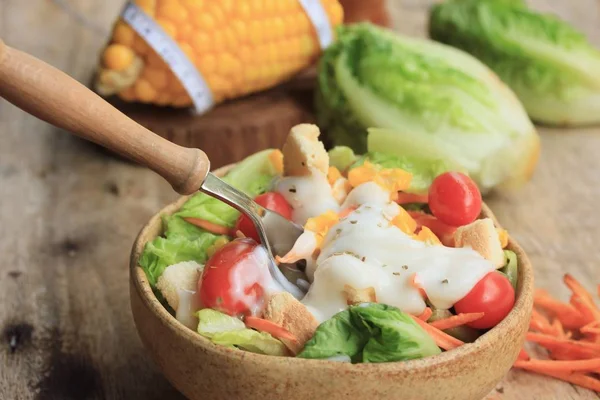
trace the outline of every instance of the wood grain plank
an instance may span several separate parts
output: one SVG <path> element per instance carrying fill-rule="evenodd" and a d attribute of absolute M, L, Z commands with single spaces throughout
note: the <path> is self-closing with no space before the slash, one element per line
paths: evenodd
<path fill-rule="evenodd" d="M 127 282 L 127 257 L 137 231 L 152 213 L 176 197 L 168 185 L 152 173 L 125 162 L 30 117 L 0 99 L 0 278 L 0 399 L 182 399 L 164 379 L 144 353 L 131 318 Z M 598 281 L 600 256 L 595 250 L 595 240 L 600 234 L 596 216 L 596 202 L 600 195 L 600 128 L 561 130 L 543 128 L 541 163 L 531 183 L 520 192 L 495 194 L 489 201 L 499 218 L 526 248 L 536 268 L 537 284 L 566 299 L 568 294 L 561 281 L 562 274 L 569 270 L 589 288 Z M 4 0 L 0 2 L 0 35 L 7 43 L 42 58 L 84 82 L 88 82 L 105 38 L 70 12 L 48 0 Z M 513 370 L 490 395 L 488 399 L 517 400 L 599 399 L 598 395 L 555 380 Z M 529 2 L 538 9 L 557 13 L 579 26 L 596 44 L 600 46 L 600 3 L 596 0 L 537 0 Z M 413 35 L 425 35 L 426 13 L 433 0 L 388 0 L 395 29 Z M 64 0 L 60 3 L 91 17 L 95 25 L 108 28 L 124 1 L 120 0 Z"/>

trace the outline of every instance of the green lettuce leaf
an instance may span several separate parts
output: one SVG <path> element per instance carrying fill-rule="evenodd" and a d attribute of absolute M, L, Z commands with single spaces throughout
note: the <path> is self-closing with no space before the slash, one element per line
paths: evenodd
<path fill-rule="evenodd" d="M 433 7 L 430 18 L 430 36 L 434 39 L 467 51 L 491 67 L 515 92 L 524 105 L 531 118 L 547 124 L 576 125 L 600 122 L 600 52 L 592 46 L 583 34 L 552 14 L 541 14 L 529 9 L 520 1 L 496 0 L 449 0 Z"/>
<path fill-rule="evenodd" d="M 261 332 L 246 328 L 243 322 L 239 319 L 211 309 L 203 309 L 196 314 L 199 321 L 197 332 L 201 335 L 210 339 L 213 343 L 226 346 L 239 348 L 250 352 L 269 355 L 284 356 L 288 354 L 287 348 L 283 343 L 267 333 Z"/>
<path fill-rule="evenodd" d="M 272 184 L 273 178 L 277 174 L 269 158 L 273 150 L 270 149 L 259 152 L 248 157 L 239 163 L 229 171 L 223 180 L 252 197 L 254 197 L 269 190 Z M 238 211 L 224 203 L 199 191 L 187 201 L 175 215 L 179 217 L 190 217 L 203 219 L 222 226 L 233 227 L 239 215 Z"/>
<path fill-rule="evenodd" d="M 201 264 L 205 263 L 207 258 L 206 251 L 220 236 L 206 231 L 187 222 L 182 218 L 191 217 L 203 219 L 224 226 L 233 227 L 239 215 L 238 211 L 216 199 L 199 192 L 184 203 L 180 210 L 171 216 L 163 216 L 164 236 L 158 237 L 147 243 L 138 263 L 144 270 L 152 287 L 155 288 L 156 282 L 167 266 L 184 261 L 195 261 Z M 268 191 L 277 173 L 269 157 L 273 150 L 264 150 L 248 157 L 231 169 L 223 179 L 252 197 Z"/>
<path fill-rule="evenodd" d="M 158 279 L 167 267 L 180 262 L 189 261 L 195 261 L 202 265 L 206 260 L 206 250 L 219 236 L 206 232 L 204 232 L 195 238 L 189 239 L 182 235 L 171 236 L 167 238 L 163 237 L 157 237 L 151 242 L 147 243 L 140 258 L 139 263 L 144 270 L 152 287 L 154 288 Z"/>
<path fill-rule="evenodd" d="M 336 167 L 339 171 L 343 172 L 356 161 L 357 157 L 352 149 L 346 146 L 337 146 L 328 151 L 328 153 L 330 166 Z"/>
<path fill-rule="evenodd" d="M 329 320 L 320 325 L 312 339 L 306 343 L 305 348 L 297 357 L 306 358 L 323 359 L 342 356 L 348 356 L 354 362 L 374 363 L 409 360 L 431 356 L 442 352 L 431 337 L 408 315 L 396 308 L 382 304 L 367 303 L 354 306 L 337 314 Z"/>
<path fill-rule="evenodd" d="M 504 273 L 507 277 L 515 290 L 517 289 L 518 279 L 518 262 L 517 255 L 513 251 L 509 250 L 505 250 L 504 253 L 507 261 L 506 264 L 500 271 Z"/>
<path fill-rule="evenodd" d="M 369 24 L 354 24 L 338 28 L 336 42 L 326 50 L 319 64 L 318 88 L 316 97 L 318 122 L 337 146 L 348 146 L 358 153 L 376 151 L 411 157 L 422 150 L 438 155 L 438 159 L 452 165 L 456 163 L 467 170 L 483 191 L 504 184 L 518 184 L 536 162 L 527 162 L 536 155 L 538 139 L 535 129 L 515 95 L 482 63 L 466 53 L 432 41 L 402 36 Z M 385 128 L 399 138 L 395 141 L 387 141 L 387 149 L 367 149 L 367 128 Z"/>
<path fill-rule="evenodd" d="M 201 310 L 196 313 L 199 322 L 198 325 L 197 330 L 199 334 L 208 338 L 212 338 L 216 334 L 226 332 L 243 330 L 246 329 L 244 323 L 238 318 L 233 317 L 215 310 L 206 308 Z"/>
<path fill-rule="evenodd" d="M 423 194 L 427 193 L 432 181 L 440 174 L 451 171 L 467 172 L 458 164 L 452 164 L 446 160 L 433 158 L 425 154 L 421 155 L 411 154 L 396 155 L 391 152 L 385 153 L 381 151 L 370 151 L 359 158 L 350 168 L 350 169 L 360 166 L 367 160 L 372 163 L 380 166 L 384 168 L 398 168 L 411 173 L 412 177 L 410 188 L 406 191 L 412 193 Z M 372 132 L 376 130 L 368 130 Z"/>

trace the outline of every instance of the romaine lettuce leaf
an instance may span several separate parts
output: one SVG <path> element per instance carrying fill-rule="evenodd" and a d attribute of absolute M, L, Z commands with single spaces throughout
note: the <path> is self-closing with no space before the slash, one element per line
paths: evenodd
<path fill-rule="evenodd" d="M 506 264 L 500 271 L 504 273 L 507 277 L 515 290 L 517 289 L 518 279 L 518 262 L 517 255 L 513 251 L 509 250 L 505 250 L 504 253 L 507 261 Z"/>
<path fill-rule="evenodd" d="M 238 211 L 216 199 L 199 192 L 184 203 L 180 210 L 171 216 L 163 216 L 164 236 L 158 237 L 146 245 L 138 263 L 144 270 L 152 287 L 155 288 L 156 282 L 167 266 L 184 261 L 195 261 L 202 264 L 207 260 L 206 251 L 219 236 L 206 231 L 185 221 L 183 217 L 193 217 L 203 219 L 224 226 L 233 227 L 239 215 Z M 264 150 L 248 157 L 231 169 L 223 179 L 252 197 L 265 192 L 269 189 L 277 172 L 269 157 L 273 150 Z"/>
<path fill-rule="evenodd" d="M 487 64 L 514 90 L 532 119 L 549 124 L 576 125 L 600 122 L 600 52 L 592 46 L 583 34 L 552 14 L 541 14 L 529 9 L 520 1 L 496 0 L 449 0 L 434 6 L 430 18 L 430 36 L 434 39 L 467 51 Z"/>
<path fill-rule="evenodd" d="M 396 308 L 382 304 L 366 303 L 349 308 L 339 313 L 319 326 L 313 338 L 307 342 L 303 350 L 297 357 L 306 358 L 324 359 L 340 356 L 349 356 L 353 362 L 375 363 L 408 360 L 431 356 L 442 352 L 431 337 L 408 315 Z"/>
<path fill-rule="evenodd" d="M 203 309 L 196 314 L 199 320 L 198 329 L 199 334 L 208 338 L 215 344 L 239 348 L 250 352 L 269 355 L 284 356 L 288 354 L 287 348 L 283 343 L 267 333 L 245 328 L 244 323 L 239 319 L 211 309 Z"/>
<path fill-rule="evenodd" d="M 461 167 L 450 166 L 443 160 L 437 160 L 407 156 L 399 156 L 375 151 L 367 153 L 359 158 L 350 168 L 352 169 L 361 165 L 367 160 L 372 163 L 380 166 L 384 168 L 398 168 L 411 173 L 412 177 L 410 187 L 406 192 L 421 194 L 427 193 L 432 181 L 439 175 L 445 172 L 452 171 L 464 171 Z"/>
<path fill-rule="evenodd" d="M 328 151 L 329 161 L 330 166 L 336 167 L 339 171 L 343 172 L 356 161 L 357 157 L 352 149 L 346 146 L 337 146 Z"/>
<path fill-rule="evenodd" d="M 354 24 L 338 28 L 336 42 L 326 50 L 319 64 L 318 88 L 316 97 L 318 122 L 337 146 L 348 146 L 358 153 L 377 151 L 403 156 L 414 156 L 415 147 L 443 156 L 437 158 L 449 164 L 457 163 L 470 174 L 484 192 L 502 184 L 517 184 L 527 179 L 535 163 L 538 141 L 535 129 L 515 95 L 482 63 L 466 53 L 432 41 L 402 36 L 369 24 Z M 383 128 L 399 137 L 397 141 L 387 141 L 386 149 L 367 149 L 367 128 Z"/>
<path fill-rule="evenodd" d="M 222 179 L 236 188 L 253 197 L 270 190 L 273 178 L 277 173 L 269 157 L 273 150 L 270 149 L 259 152 L 248 157 L 239 163 L 226 174 Z M 203 219 L 222 226 L 233 227 L 239 215 L 238 211 L 224 203 L 203 193 L 198 192 L 187 201 L 175 215 L 181 217 L 190 217 Z"/>

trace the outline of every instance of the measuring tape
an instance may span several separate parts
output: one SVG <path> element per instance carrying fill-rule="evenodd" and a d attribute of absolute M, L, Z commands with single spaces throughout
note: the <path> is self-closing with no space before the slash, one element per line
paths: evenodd
<path fill-rule="evenodd" d="M 316 31 L 320 46 L 322 50 L 326 49 L 333 41 L 333 31 L 327 15 L 322 5 L 320 0 L 298 0 L 309 18 Z"/>
<path fill-rule="evenodd" d="M 184 87 L 191 99 L 197 113 L 202 113 L 210 109 L 215 104 L 209 87 L 201 74 L 195 66 L 187 57 L 177 44 L 153 19 L 134 3 L 129 1 L 122 12 L 122 17 L 147 43 L 165 62 Z"/>
<path fill-rule="evenodd" d="M 121 16 L 147 43 L 165 62 L 184 87 L 194 104 L 195 112 L 199 114 L 208 110 L 214 106 L 214 100 L 210 88 L 200 72 L 180 48 L 176 41 L 169 36 L 154 20 L 132 1 L 129 1 L 123 10 Z M 322 50 L 328 47 L 333 42 L 333 31 L 327 15 L 320 0 L 298 0 L 314 27 Z"/>

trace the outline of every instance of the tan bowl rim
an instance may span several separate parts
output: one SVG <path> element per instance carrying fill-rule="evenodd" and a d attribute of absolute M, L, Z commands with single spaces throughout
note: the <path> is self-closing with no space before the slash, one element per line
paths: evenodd
<path fill-rule="evenodd" d="M 474 343 L 467 343 L 453 350 L 445 351 L 438 355 L 409 361 L 381 363 L 363 363 L 355 364 L 313 359 L 292 358 L 297 366 L 329 369 L 334 368 L 338 371 L 371 371 L 397 373 L 436 368 L 448 363 L 455 362 L 457 358 L 467 358 L 481 348 L 494 345 L 497 341 L 503 340 L 506 334 L 523 322 L 519 320 L 520 316 L 528 314 L 527 306 L 532 300 L 534 283 L 533 276 L 533 269 L 527 256 L 515 240 L 509 237 L 508 249 L 516 253 L 519 263 L 519 278 L 515 304 L 508 316 L 499 324 L 481 336 Z M 142 241 L 142 237 L 147 237 L 150 227 L 161 222 L 161 216 L 165 214 L 169 215 L 176 211 L 190 196 L 184 196 L 164 208 L 152 217 L 139 233 L 133 245 L 130 262 L 130 278 L 133 282 L 135 289 L 145 305 L 159 320 L 165 327 L 188 340 L 192 346 L 198 346 L 215 355 L 229 358 L 233 362 L 251 362 L 258 363 L 268 361 L 273 368 L 289 368 L 290 357 L 281 357 L 258 354 L 214 344 L 208 339 L 182 324 L 158 301 L 153 292 L 142 268 L 138 266 L 138 261 L 146 242 Z M 490 217 L 499 228 L 500 226 L 496 218 L 486 204 L 483 204 L 480 218 Z"/>

